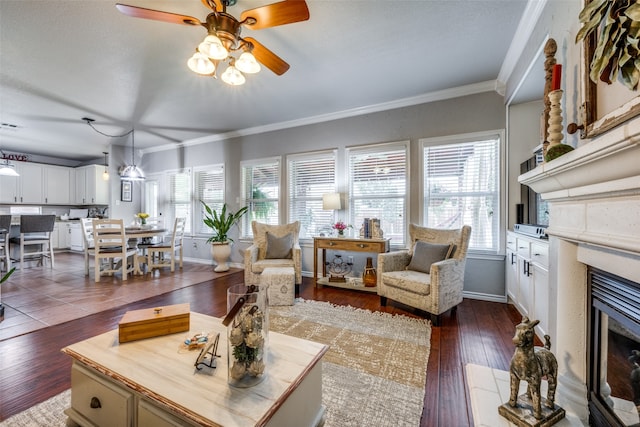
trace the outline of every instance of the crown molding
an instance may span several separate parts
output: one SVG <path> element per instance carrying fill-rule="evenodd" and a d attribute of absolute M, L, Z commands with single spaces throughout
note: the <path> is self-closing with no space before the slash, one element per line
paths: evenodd
<path fill-rule="evenodd" d="M 211 135 L 184 141 L 176 144 L 146 148 L 140 151 L 145 154 L 150 153 L 171 150 L 177 147 L 184 147 L 193 146 L 240 137 L 275 131 L 336 120 L 395 109 L 465 96 L 494 91 L 500 93 L 497 80 L 491 80 L 483 82 L 447 89 L 387 102 L 305 118 L 271 124 Z"/>
<path fill-rule="evenodd" d="M 508 50 L 497 78 L 500 86 L 504 87 L 514 70 L 533 32 L 544 9 L 549 0 L 529 0 L 526 6 L 521 19 L 515 32 L 515 35 Z"/>

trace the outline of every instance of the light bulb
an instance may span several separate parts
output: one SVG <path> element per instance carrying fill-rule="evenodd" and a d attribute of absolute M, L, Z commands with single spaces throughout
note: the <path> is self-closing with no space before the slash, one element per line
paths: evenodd
<path fill-rule="evenodd" d="M 105 170 L 102 175 L 102 179 L 105 181 L 108 181 L 110 177 L 109 178 L 109 174 L 107 170 Z"/>
<path fill-rule="evenodd" d="M 198 50 L 202 53 L 213 59 L 220 60 L 224 59 L 228 56 L 228 52 L 218 37 L 211 34 L 206 36 L 203 42 L 198 46 Z"/>
<path fill-rule="evenodd" d="M 208 75 L 212 74 L 215 70 L 215 66 L 209 59 L 206 55 L 200 52 L 196 51 L 192 57 L 188 61 L 188 66 L 193 72 L 204 75 Z"/>
<path fill-rule="evenodd" d="M 252 74 L 259 72 L 261 68 L 259 64 L 256 60 L 252 53 L 248 52 L 243 52 L 235 63 L 235 67 L 242 72 Z"/>
<path fill-rule="evenodd" d="M 222 80 L 226 83 L 230 85 L 240 85 L 244 84 L 246 80 L 242 73 L 236 69 L 233 65 L 230 65 L 225 71 L 222 75 Z"/>

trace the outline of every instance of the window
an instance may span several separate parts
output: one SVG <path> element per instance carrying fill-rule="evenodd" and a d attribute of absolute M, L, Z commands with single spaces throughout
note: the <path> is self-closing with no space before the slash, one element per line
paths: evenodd
<path fill-rule="evenodd" d="M 470 249 L 482 251 L 498 251 L 500 212 L 499 190 L 500 184 L 500 156 L 501 132 L 473 134 L 447 138 L 421 140 L 423 155 L 423 225 L 435 228 L 459 228 L 466 224 L 472 226 L 472 234 L 470 242 Z"/>
<path fill-rule="evenodd" d="M 241 221 L 241 237 L 252 237 L 251 221 L 256 220 L 268 224 L 279 225 L 279 208 L 278 204 L 280 188 L 280 160 L 276 158 L 271 159 L 264 159 L 260 161 L 248 162 L 241 162 L 241 192 L 244 203 L 248 208 L 247 215 L 244 215 Z"/>
<path fill-rule="evenodd" d="M 207 204 L 210 208 L 219 212 L 222 208 L 225 201 L 225 172 L 224 165 L 215 165 L 194 169 L 194 210 L 194 229 L 197 234 L 210 234 L 211 230 L 203 223 L 204 213 L 205 211 L 201 201 Z"/>
<path fill-rule="evenodd" d="M 349 181 L 349 224 L 353 225 L 357 231 L 362 225 L 365 218 L 378 218 L 385 238 L 392 238 L 393 244 L 404 245 L 405 241 L 406 217 L 407 205 L 408 141 L 367 147 L 347 149 Z"/>
<path fill-rule="evenodd" d="M 168 197 L 168 211 L 167 215 L 164 219 L 165 225 L 172 224 L 177 217 L 187 217 L 187 222 L 185 228 L 185 233 L 190 233 L 192 229 L 190 220 L 191 216 L 191 172 L 189 169 L 180 171 L 167 171 Z"/>
<path fill-rule="evenodd" d="M 322 194 L 336 192 L 335 178 L 336 174 L 336 151 L 320 153 L 312 153 L 288 156 L 288 164 L 287 168 L 288 174 L 288 222 L 301 221 L 300 238 L 311 238 L 319 233 L 320 229 L 328 227 L 332 224 L 334 211 L 322 210 Z"/>

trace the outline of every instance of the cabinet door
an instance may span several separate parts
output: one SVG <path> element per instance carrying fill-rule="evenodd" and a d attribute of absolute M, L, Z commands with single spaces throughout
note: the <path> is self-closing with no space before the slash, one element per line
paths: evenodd
<path fill-rule="evenodd" d="M 518 285 L 518 298 L 517 302 L 519 310 L 523 316 L 529 316 L 530 308 L 531 308 L 532 294 L 530 280 L 530 271 L 531 265 L 528 258 L 526 258 L 520 255 L 517 255 Z"/>
<path fill-rule="evenodd" d="M 506 254 L 506 273 L 505 278 L 508 298 L 509 297 L 512 301 L 517 302 L 518 300 L 518 277 L 517 254 L 513 250 L 507 249 Z"/>
<path fill-rule="evenodd" d="M 0 203 L 18 203 L 18 177 L 0 175 Z"/>
<path fill-rule="evenodd" d="M 109 181 L 105 181 L 102 176 L 103 176 L 104 166 L 93 165 L 89 168 L 91 168 L 91 173 L 93 178 L 91 186 L 92 192 L 92 203 L 98 205 L 109 205 Z"/>
<path fill-rule="evenodd" d="M 82 167 L 75 169 L 75 204 L 84 204 L 88 203 L 86 200 L 86 168 Z"/>
<path fill-rule="evenodd" d="M 533 319 L 541 320 L 536 329 L 540 337 L 541 337 L 549 333 L 549 289 L 548 270 L 536 264 L 531 264 L 532 272 L 531 281 L 534 294 L 534 308 Z"/>
<path fill-rule="evenodd" d="M 44 168 L 45 176 L 44 184 L 45 192 L 45 198 L 44 202 L 48 204 L 65 205 L 71 204 L 71 175 L 72 169 L 67 167 L 59 166 L 47 166 Z"/>
<path fill-rule="evenodd" d="M 58 249 L 60 246 L 59 240 L 59 236 L 60 224 L 56 222 L 54 225 L 54 227 L 51 235 L 51 239 L 52 245 L 54 249 Z"/>
<path fill-rule="evenodd" d="M 20 175 L 19 180 L 19 189 L 20 193 L 18 203 L 30 203 L 35 204 L 44 203 L 44 174 L 42 165 L 27 163 L 21 163 L 18 168 Z"/>

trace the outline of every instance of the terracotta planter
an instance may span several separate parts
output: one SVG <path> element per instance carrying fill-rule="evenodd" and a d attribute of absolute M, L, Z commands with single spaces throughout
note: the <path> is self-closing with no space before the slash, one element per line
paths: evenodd
<path fill-rule="evenodd" d="M 231 245 L 228 241 L 224 243 L 212 243 L 211 250 L 212 256 L 217 265 L 214 270 L 216 272 L 224 272 L 229 270 L 229 260 L 231 253 Z"/>

